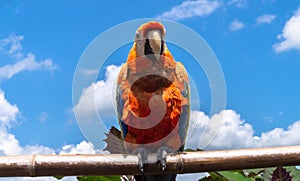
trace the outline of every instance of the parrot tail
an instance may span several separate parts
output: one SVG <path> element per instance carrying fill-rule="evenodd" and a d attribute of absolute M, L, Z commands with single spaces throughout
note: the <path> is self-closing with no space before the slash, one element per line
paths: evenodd
<path fill-rule="evenodd" d="M 122 154 L 126 153 L 125 150 L 124 145 L 123 147 L 123 142 L 121 138 L 121 133 L 118 129 L 113 126 L 112 126 L 109 132 L 110 133 L 105 133 L 106 137 L 107 138 L 103 140 L 106 144 L 106 148 L 105 146 L 104 151 L 108 151 L 112 154 Z"/>

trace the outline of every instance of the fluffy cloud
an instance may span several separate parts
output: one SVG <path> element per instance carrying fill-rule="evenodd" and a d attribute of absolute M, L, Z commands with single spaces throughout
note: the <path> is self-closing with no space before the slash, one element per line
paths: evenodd
<path fill-rule="evenodd" d="M 33 55 L 30 51 L 25 57 L 22 51 L 22 47 L 21 42 L 23 40 L 24 36 L 18 36 L 14 34 L 10 34 L 8 38 L 1 40 L 0 41 L 0 51 L 1 51 L 16 59 L 17 61 L 16 63 L 7 65 L 0 67 L 0 81 L 4 79 L 8 79 L 15 75 L 16 74 L 27 70 L 31 71 L 36 70 L 48 70 L 52 71 L 58 68 L 52 61 L 51 59 L 46 59 L 41 61 L 37 61 L 35 58 L 34 53 Z"/>
<path fill-rule="evenodd" d="M 6 54 L 7 54 L 15 58 L 21 58 L 23 56 L 22 49 L 21 41 L 23 40 L 24 36 L 18 36 L 12 33 L 12 34 L 9 35 L 9 37 L 2 40 L 0 40 L 0 50 Z"/>
<path fill-rule="evenodd" d="M 261 136 L 255 139 L 255 142 L 258 147 L 275 146 L 297 145 L 299 145 L 300 143 L 299 136 L 300 138 L 300 131 L 299 133 L 300 125 L 300 121 L 296 121 L 285 130 L 286 129 L 280 128 L 275 128 L 274 130 L 267 132 L 261 134 Z"/>
<path fill-rule="evenodd" d="M 196 16 L 200 17 L 208 15 L 214 12 L 221 4 L 219 1 L 199 0 L 195 0 L 197 1 L 185 1 L 183 2 L 179 5 L 174 7 L 170 10 L 158 16 L 158 18 L 166 19 L 179 20 L 180 20 Z"/>
<path fill-rule="evenodd" d="M 17 116 L 19 112 L 19 110 L 17 106 L 15 105 L 13 105 L 6 100 L 4 92 L 0 89 L 0 123 L 0 127 L 1 125 L 3 126 L 10 127 L 13 122 L 15 122 Z"/>
<path fill-rule="evenodd" d="M 256 24 L 269 24 L 273 22 L 273 21 L 276 17 L 276 15 L 270 14 L 266 14 L 262 15 L 256 18 Z"/>
<path fill-rule="evenodd" d="M 233 4 L 237 6 L 238 8 L 242 8 L 247 6 L 247 0 L 230 0 L 228 3 L 228 5 L 232 5 Z"/>
<path fill-rule="evenodd" d="M 0 155 L 13 155 L 36 154 L 55 154 L 55 149 L 40 145 L 31 145 L 21 146 L 18 140 L 14 134 L 9 133 L 9 129 L 17 119 L 18 115 L 20 114 L 19 110 L 17 106 L 10 103 L 5 97 L 4 91 L 0 90 L 0 147 Z M 95 149 L 91 143 L 84 141 L 76 145 L 66 145 L 59 149 L 59 154 L 73 154 L 88 153 L 92 154 L 96 153 L 100 153 L 100 151 Z M 54 178 L 50 178 L 39 178 L 39 180 L 57 180 Z M 23 178 L 18 178 L 13 178 L 19 180 L 23 180 Z M 24 178 L 25 181 L 30 178 Z"/>
<path fill-rule="evenodd" d="M 90 74 L 90 76 L 95 75 L 99 74 L 98 73 L 98 70 L 96 69 L 86 69 L 82 70 L 82 73 L 85 75 L 89 76 Z"/>
<path fill-rule="evenodd" d="M 246 123 L 234 110 L 224 110 L 219 113 L 214 115 L 210 118 L 202 112 L 196 111 L 192 111 L 191 114 L 190 125 L 187 140 L 186 147 L 196 149 L 196 148 L 207 149 L 226 149 L 245 148 L 260 147 L 279 146 L 296 145 L 300 144 L 300 139 L 299 141 L 300 133 L 299 131 L 300 127 L 300 121 L 296 121 L 286 129 L 280 128 L 276 128 L 270 131 L 262 133 L 259 137 L 254 135 L 255 132 L 251 124 Z"/>
<path fill-rule="evenodd" d="M 231 32 L 232 31 L 235 31 L 240 30 L 244 28 L 244 24 L 237 19 L 234 19 L 230 24 L 229 28 Z"/>
<path fill-rule="evenodd" d="M 278 52 L 282 52 L 291 49 L 295 49 L 300 50 L 300 8 L 299 8 L 291 18 L 286 22 L 284 26 L 281 34 L 277 36 L 277 38 L 280 42 L 275 44 L 274 47 L 275 51 Z"/>
<path fill-rule="evenodd" d="M 13 155 L 36 154 L 55 154 L 55 149 L 40 145 L 31 145 L 21 146 L 15 135 L 9 133 L 9 128 L 12 124 L 12 122 L 15 122 L 18 114 L 19 114 L 19 110 L 17 106 L 10 103 L 5 99 L 3 91 L 0 90 L 0 149 L 0 156 L 7 155 Z M 99 150 L 95 150 L 92 144 L 85 141 L 83 141 L 76 145 L 66 145 L 61 148 L 59 152 L 61 154 L 69 154 L 90 153 L 92 154 L 101 152 Z M 12 177 L 10 178 L 0 178 L 0 180 L 7 181 L 21 181 L 26 180 L 53 181 L 57 181 L 57 179 L 53 177 L 39 177 L 35 178 L 23 177 Z M 66 177 L 61 180 L 64 181 L 73 181 L 77 180 L 76 177 Z"/>
<path fill-rule="evenodd" d="M 49 117 L 48 113 L 46 112 L 42 112 L 39 117 L 38 119 L 41 123 L 45 123 Z"/>
<path fill-rule="evenodd" d="M 15 135 L 9 132 L 10 128 L 16 123 L 17 123 L 20 113 L 19 109 L 17 105 L 11 103 L 6 99 L 4 91 L 0 89 L 0 156 L 7 155 L 39 154 L 56 154 L 55 150 L 52 148 L 40 145 L 31 145 L 21 146 L 18 140 Z M 25 58 L 22 52 L 21 40 L 25 37 L 12 34 L 7 38 L 0 41 L 0 52 L 8 55 L 16 60 L 16 64 L 6 65 L 0 68 L 0 79 L 8 79 L 16 74 L 25 70 L 53 70 L 57 68 L 57 66 L 53 64 L 51 59 L 46 59 L 42 61 L 36 62 L 35 57 L 32 53 L 28 53 Z M 59 149 L 58 153 L 70 154 L 77 153 L 98 153 L 99 151 L 94 149 L 93 144 L 83 141 L 76 145 L 66 145 Z M 39 177 L 35 178 L 23 177 L 12 177 L 8 178 L 0 178 L 0 180 L 7 181 L 37 180 L 50 181 L 57 181 L 57 179 L 53 177 Z M 40 115 L 39 119 L 42 123 L 46 120 L 49 115 L 45 112 Z M 61 180 L 66 181 L 77 180 L 76 177 L 66 177 Z"/>
<path fill-rule="evenodd" d="M 54 153 L 54 150 L 50 148 L 42 146 L 34 145 L 29 145 L 24 147 L 20 146 L 19 142 L 14 135 L 8 132 L 9 128 L 17 121 L 17 118 L 20 113 L 18 108 L 17 106 L 12 104 L 6 100 L 4 92 L 0 90 L 0 141 L 0 155 L 12 155 L 29 154 L 50 153 Z"/>
<path fill-rule="evenodd" d="M 29 53 L 25 58 L 19 61 L 14 64 L 7 65 L 0 67 L 0 80 L 4 79 L 8 79 L 15 75 L 16 74 L 26 70 L 48 70 L 52 71 L 58 68 L 53 63 L 51 59 L 46 59 L 40 62 L 37 62 L 34 55 L 31 53 Z"/>
<path fill-rule="evenodd" d="M 76 145 L 67 145 L 63 146 L 61 150 L 60 149 L 60 154 L 92 154 L 99 153 L 100 151 L 95 149 L 93 144 L 89 142 L 85 141 L 82 141 L 82 142 Z"/>
<path fill-rule="evenodd" d="M 20 145 L 19 144 L 18 140 L 16 139 L 14 135 L 7 132 L 6 128 L 2 127 L 0 127 L 0 155 L 18 155 L 22 153 L 23 151 Z"/>
<path fill-rule="evenodd" d="M 247 6 L 247 0 L 229 0 L 228 2 L 219 0 L 185 0 L 187 1 L 183 1 L 180 5 L 175 6 L 168 11 L 164 12 L 156 18 L 167 19 L 176 20 L 180 20 L 189 18 L 194 17 L 202 17 L 207 16 L 213 13 L 219 8 L 234 5 L 239 8 L 243 8 Z"/>
<path fill-rule="evenodd" d="M 122 66 L 120 66 L 111 65 L 106 68 L 105 79 L 106 80 L 101 80 L 91 84 L 91 85 L 84 89 L 82 93 L 78 103 L 75 107 L 75 110 L 77 118 L 81 119 L 90 120 L 96 120 L 94 119 L 98 117 L 98 112 L 101 116 L 108 117 L 114 116 L 115 114 L 113 102 L 114 102 L 115 98 L 113 98 L 115 95 L 115 81 L 118 73 L 121 67 Z"/>

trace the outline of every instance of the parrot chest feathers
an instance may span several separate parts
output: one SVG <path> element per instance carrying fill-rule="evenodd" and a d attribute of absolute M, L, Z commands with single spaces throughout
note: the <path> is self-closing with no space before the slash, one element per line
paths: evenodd
<path fill-rule="evenodd" d="M 131 87 L 131 91 L 134 93 L 143 92 L 148 92 L 148 93 L 160 91 L 165 88 L 169 87 L 172 83 L 171 81 L 166 78 L 162 76 L 153 74 L 148 74 L 150 75 L 146 75 L 136 80 Z"/>

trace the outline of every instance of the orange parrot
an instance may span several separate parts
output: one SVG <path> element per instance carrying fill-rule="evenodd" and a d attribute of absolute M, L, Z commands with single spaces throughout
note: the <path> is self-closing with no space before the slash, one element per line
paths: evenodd
<path fill-rule="evenodd" d="M 176 62 L 168 49 L 164 39 L 166 31 L 164 27 L 161 23 L 155 21 L 151 21 L 142 25 L 137 29 L 134 44 L 130 51 L 126 62 L 122 67 L 119 73 L 117 83 L 117 106 L 118 118 L 121 130 L 121 135 L 126 153 L 137 153 L 139 158 L 139 170 L 143 173 L 145 168 L 144 165 L 147 161 L 147 153 L 157 153 L 157 160 L 161 167 L 163 173 L 166 168 L 166 155 L 171 152 L 178 151 L 183 151 L 185 139 L 188 127 L 190 106 L 189 97 L 189 89 L 188 76 L 184 67 L 180 62 Z M 149 175 L 135 176 L 135 180 L 175 180 L 176 175 L 162 175 Z"/>

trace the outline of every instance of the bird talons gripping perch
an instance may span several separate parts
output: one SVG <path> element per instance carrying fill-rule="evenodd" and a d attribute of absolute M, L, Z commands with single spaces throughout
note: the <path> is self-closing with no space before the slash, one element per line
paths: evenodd
<path fill-rule="evenodd" d="M 142 175 L 144 175 L 145 169 L 145 164 L 147 161 L 147 155 L 148 157 L 147 150 L 145 148 L 141 147 L 137 149 L 138 159 L 138 163 L 139 171 L 140 171 Z"/>
<path fill-rule="evenodd" d="M 168 152 L 171 152 L 171 149 L 168 147 L 162 147 L 158 149 L 157 154 L 157 163 L 159 163 L 161 167 L 161 168 L 163 175 L 167 167 L 167 162 L 166 160 Z"/>

